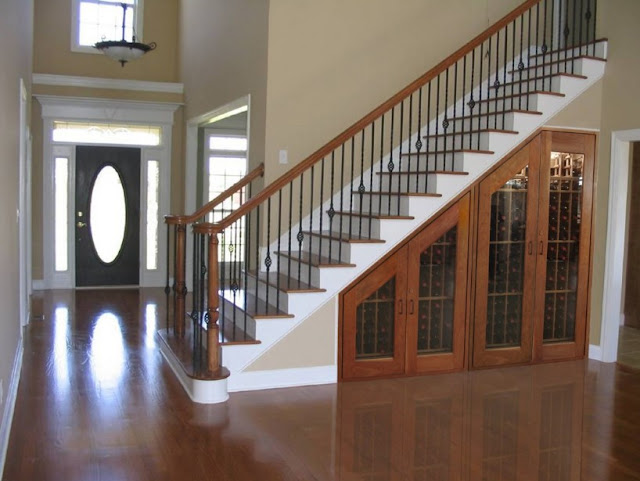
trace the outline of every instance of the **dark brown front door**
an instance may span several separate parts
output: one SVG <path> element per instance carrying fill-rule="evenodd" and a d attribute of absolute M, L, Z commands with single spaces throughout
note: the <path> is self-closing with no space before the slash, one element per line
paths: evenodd
<path fill-rule="evenodd" d="M 75 247 L 76 275 L 76 286 L 137 285 L 139 281 L 140 173 L 140 148 L 78 146 L 76 150 Z"/>

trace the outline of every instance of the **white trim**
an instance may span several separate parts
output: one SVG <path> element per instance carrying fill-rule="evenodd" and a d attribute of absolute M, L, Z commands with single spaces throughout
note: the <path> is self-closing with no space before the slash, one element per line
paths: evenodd
<path fill-rule="evenodd" d="M 45 283 L 43 279 L 33 279 L 32 282 L 32 290 L 36 291 L 40 291 L 45 289 Z"/>
<path fill-rule="evenodd" d="M 142 223 L 145 217 L 141 216 L 140 234 L 140 265 L 139 286 L 165 286 L 166 264 L 161 261 L 167 254 L 166 236 L 162 234 L 163 216 L 169 212 L 173 115 L 179 104 L 171 103 L 129 102 L 98 99 L 85 99 L 50 96 L 36 96 L 42 107 L 43 129 L 43 238 L 44 289 L 75 287 L 75 250 L 73 221 L 75 217 L 75 143 L 54 143 L 51 134 L 54 120 L 62 120 L 137 123 L 162 127 L 161 145 L 150 147 L 141 146 L 141 174 L 140 203 L 141 215 L 146 213 L 146 160 L 155 160 L 159 161 L 160 177 L 158 221 L 158 241 L 159 257 L 158 268 L 154 270 L 146 270 L 146 230 Z M 53 177 L 52 163 L 55 156 L 63 156 L 69 158 L 69 165 L 68 256 L 69 262 L 67 272 L 56 272 L 54 268 L 54 248 Z"/>
<path fill-rule="evenodd" d="M 615 362 L 617 358 L 620 319 L 623 309 L 622 287 L 624 282 L 625 248 L 629 183 L 628 177 L 630 164 L 630 142 L 640 141 L 640 129 L 613 132 L 611 138 L 611 152 L 607 231 L 606 244 L 600 344 L 602 362 Z"/>
<path fill-rule="evenodd" d="M 8 446 L 9 439 L 17 395 L 21 371 L 23 356 L 23 338 L 20 337 L 16 351 L 10 380 L 7 392 L 6 400 L 4 400 L 4 406 L 3 415 L 0 426 L 0 476 L 2 475 L 4 468 Z M 0 404 L 3 402 L 0 399 Z"/>
<path fill-rule="evenodd" d="M 19 189 L 18 212 L 19 244 L 19 296 L 20 328 L 28 324 L 30 307 L 29 299 L 30 289 L 29 273 L 28 269 L 29 263 L 29 243 L 31 222 L 27 206 L 31 192 L 29 179 L 30 175 L 30 170 L 28 162 L 28 155 L 29 129 L 27 123 L 27 115 L 28 95 L 24 80 L 20 77 L 19 84 L 19 156 L 18 160 L 19 170 L 19 180 L 18 185 Z"/>
<path fill-rule="evenodd" d="M 590 344 L 589 347 L 588 354 L 588 358 L 594 360 L 602 361 L 602 353 L 601 349 L 599 345 Z"/>
<path fill-rule="evenodd" d="M 246 154 L 248 170 L 249 172 L 251 166 L 250 157 L 250 144 L 251 94 L 242 97 L 211 111 L 196 117 L 189 119 L 186 124 L 185 143 L 185 180 L 184 199 L 185 213 L 193 213 L 197 208 L 196 189 L 192 188 L 198 184 L 197 174 L 198 160 L 198 129 L 206 126 L 214 119 L 225 115 L 244 106 L 248 106 L 247 125 L 246 135 L 248 142 Z M 188 241 L 186 251 L 186 279 L 192 279 L 192 243 Z"/>
<path fill-rule="evenodd" d="M 34 73 L 32 76 L 32 83 L 39 85 L 74 87 L 120 90 L 153 92 L 179 94 L 184 94 L 184 83 L 178 83 L 133 80 L 75 76 Z"/>
<path fill-rule="evenodd" d="M 248 371 L 233 373 L 229 380 L 229 392 L 257 390 L 265 389 L 282 388 L 297 386 L 329 384 L 337 382 L 337 365 L 327 365 L 314 367 L 256 371 Z"/>
<path fill-rule="evenodd" d="M 201 404 L 212 404 L 221 403 L 227 401 L 229 397 L 227 389 L 227 378 L 207 381 L 195 379 L 187 376 L 179 361 L 171 349 L 160 335 L 156 334 L 161 353 L 171 368 L 192 401 Z"/>

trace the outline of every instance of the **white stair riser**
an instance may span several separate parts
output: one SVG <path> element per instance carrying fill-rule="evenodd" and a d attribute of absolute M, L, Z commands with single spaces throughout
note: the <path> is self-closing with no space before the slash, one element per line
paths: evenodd
<path fill-rule="evenodd" d="M 282 289 L 287 286 L 283 284 L 279 290 L 276 286 L 268 285 L 261 281 L 256 281 L 256 277 L 249 276 L 247 280 L 247 289 L 251 294 L 266 302 L 268 298 L 269 303 L 277 307 L 284 312 L 288 312 L 289 308 L 289 298 L 287 293 Z M 283 273 L 287 274 L 287 265 L 282 262 Z"/>
<path fill-rule="evenodd" d="M 234 322 L 241 327 L 244 327 L 245 313 L 240 307 L 235 307 L 232 301 L 225 299 L 221 299 L 219 309 L 219 324 L 222 325 L 221 321 L 224 316 L 226 322 Z M 255 339 L 256 329 L 256 321 L 250 316 L 246 314 L 246 320 L 247 334 Z"/>
<path fill-rule="evenodd" d="M 363 211 L 386 215 L 408 215 L 408 197 L 403 195 L 383 194 L 385 195 L 356 195 L 354 201 L 354 209 L 358 210 L 362 207 Z"/>
<path fill-rule="evenodd" d="M 318 255 L 333 259 L 346 261 L 346 260 L 350 259 L 351 245 L 350 243 L 341 241 L 337 239 L 322 238 L 313 236 L 312 242 L 307 243 L 306 239 L 304 247 L 305 251 Z M 363 237 L 369 237 L 367 231 L 363 233 Z M 335 234 L 337 238 L 340 234 L 336 232 Z"/>
<path fill-rule="evenodd" d="M 606 57 L 606 43 L 600 42 L 595 45 L 595 56 L 593 46 L 577 48 L 561 51 L 549 52 L 544 56 L 539 48 L 535 50 L 532 47 L 532 54 L 528 61 L 530 66 L 538 65 L 547 62 L 553 62 L 557 60 L 565 60 L 569 57 L 576 57 L 581 55 L 601 57 Z M 569 71 L 571 71 L 571 67 L 569 66 Z"/>
<path fill-rule="evenodd" d="M 368 236 L 371 231 L 371 237 L 379 238 L 379 223 L 378 219 L 366 217 L 361 217 L 357 215 L 342 215 L 336 214 L 334 218 L 335 222 L 333 228 L 334 232 L 342 232 L 343 234 L 350 233 L 348 234 L 358 236 L 366 233 Z M 358 212 L 352 208 L 352 212 L 356 213 Z"/>

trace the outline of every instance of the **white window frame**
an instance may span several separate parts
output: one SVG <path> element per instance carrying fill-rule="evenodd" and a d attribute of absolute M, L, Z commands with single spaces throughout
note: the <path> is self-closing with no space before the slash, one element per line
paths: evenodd
<path fill-rule="evenodd" d="M 81 3 L 92 0 L 71 0 L 72 5 L 71 12 L 71 32 L 70 47 L 72 52 L 103 55 L 100 51 L 91 46 L 79 45 L 79 25 L 80 19 L 79 12 Z M 144 10 L 144 0 L 135 0 L 134 5 L 128 8 L 127 15 L 134 15 L 133 22 L 136 40 L 141 43 L 143 38 Z M 107 40 L 120 40 L 121 37 Z"/>
<path fill-rule="evenodd" d="M 73 220 L 75 216 L 75 147 L 80 143 L 53 142 L 52 137 L 53 124 L 55 120 L 101 122 L 105 121 L 153 125 L 162 127 L 160 146 L 148 147 L 141 146 L 140 207 L 141 211 L 140 234 L 140 255 L 139 286 L 144 287 L 160 287 L 166 284 L 166 262 L 167 248 L 163 216 L 169 213 L 172 136 L 173 115 L 179 104 L 141 104 L 115 101 L 76 99 L 48 96 L 36 96 L 42 107 L 43 130 L 43 237 L 44 289 L 70 289 L 75 287 L 75 232 Z M 53 202 L 54 190 L 53 163 L 56 156 L 69 158 L 68 249 L 68 270 L 63 272 L 55 271 L 53 242 L 54 230 L 54 209 Z M 148 160 L 159 161 L 158 255 L 158 264 L 156 269 L 146 269 L 146 229 L 147 195 L 146 184 Z"/>
<path fill-rule="evenodd" d="M 245 158 L 245 176 L 248 172 L 248 144 L 246 150 L 242 151 L 238 150 L 227 150 L 211 149 L 209 146 L 209 137 L 225 137 L 246 138 L 248 143 L 248 137 L 245 131 L 214 129 L 205 129 L 204 132 L 203 165 L 203 172 L 207 173 L 203 177 L 203 188 L 202 192 L 204 197 L 203 204 L 213 199 L 207 199 L 209 192 L 209 179 L 210 175 L 209 164 L 209 160 L 211 157 Z"/>

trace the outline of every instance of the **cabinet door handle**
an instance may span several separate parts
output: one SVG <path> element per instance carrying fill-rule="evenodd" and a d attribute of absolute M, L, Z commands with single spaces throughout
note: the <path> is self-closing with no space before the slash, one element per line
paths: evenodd
<path fill-rule="evenodd" d="M 412 299 L 408 302 L 410 302 L 409 306 L 410 306 L 409 310 L 409 314 L 412 315 L 414 314 L 414 300 Z"/>
<path fill-rule="evenodd" d="M 542 255 L 544 250 L 544 244 L 542 240 L 539 243 L 539 255 Z"/>
<path fill-rule="evenodd" d="M 528 243 L 528 254 L 531 255 L 532 253 L 532 243 L 530 240 Z"/>
<path fill-rule="evenodd" d="M 398 306 L 399 314 L 402 315 L 403 313 L 403 300 L 401 299 L 399 300 L 398 301 Z"/>

